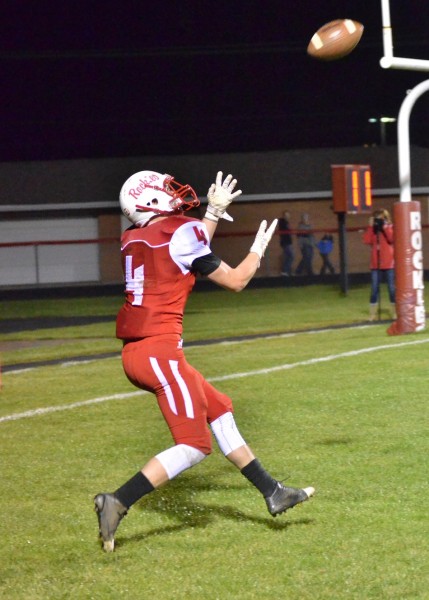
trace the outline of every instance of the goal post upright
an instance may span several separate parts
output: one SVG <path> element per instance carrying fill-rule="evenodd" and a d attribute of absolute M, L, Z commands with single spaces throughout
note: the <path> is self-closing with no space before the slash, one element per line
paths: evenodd
<path fill-rule="evenodd" d="M 398 159 L 400 194 L 400 201 L 394 204 L 395 235 L 394 240 L 396 297 L 396 306 L 397 318 L 387 330 L 390 335 L 416 332 L 425 329 L 424 284 L 424 277 L 420 203 L 412 200 L 409 122 L 412 109 L 417 99 L 429 89 L 429 80 L 425 80 L 408 92 L 400 108 L 398 119 Z M 395 57 L 393 50 L 393 39 L 390 15 L 390 0 L 381 0 L 384 56 L 379 60 L 382 68 L 393 68 L 418 71 L 429 71 L 429 60 Z"/>

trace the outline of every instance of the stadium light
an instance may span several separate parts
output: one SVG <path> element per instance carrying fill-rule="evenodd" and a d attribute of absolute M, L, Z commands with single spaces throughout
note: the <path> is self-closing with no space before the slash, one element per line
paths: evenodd
<path fill-rule="evenodd" d="M 368 119 L 368 123 L 380 123 L 380 146 L 386 146 L 386 125 L 390 123 L 394 123 L 398 120 L 394 117 L 381 116 L 383 117 L 372 117 Z"/>

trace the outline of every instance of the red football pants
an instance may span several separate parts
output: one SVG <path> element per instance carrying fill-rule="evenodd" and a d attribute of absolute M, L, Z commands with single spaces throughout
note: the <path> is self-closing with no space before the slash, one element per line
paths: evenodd
<path fill-rule="evenodd" d="M 186 444 L 195 448 L 206 454 L 210 454 L 212 447 L 211 433 L 206 425 L 227 412 L 233 412 L 232 402 L 230 398 L 217 390 L 193 367 L 186 360 L 179 337 L 174 335 L 160 335 L 126 343 L 123 348 L 122 355 L 123 368 L 129 380 L 137 387 L 155 394 L 161 411 L 167 423 L 176 444 Z"/>

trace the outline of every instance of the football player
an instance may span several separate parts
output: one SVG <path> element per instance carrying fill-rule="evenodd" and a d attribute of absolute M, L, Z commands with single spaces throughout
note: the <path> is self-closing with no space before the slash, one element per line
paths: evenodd
<path fill-rule="evenodd" d="M 122 361 L 126 376 L 138 388 L 153 392 L 175 443 L 153 457 L 132 477 L 114 492 L 97 494 L 94 499 L 104 551 L 114 551 L 114 536 L 119 523 L 131 506 L 141 498 L 201 461 L 213 451 L 210 428 L 222 452 L 260 492 L 265 499 L 269 513 L 274 516 L 308 499 L 314 492 L 313 487 L 301 488 L 285 487 L 264 469 L 242 437 L 234 419 L 232 401 L 228 396 L 214 388 L 186 359 L 182 347 L 182 323 L 185 306 L 198 272 L 223 288 L 240 292 L 255 274 L 277 224 L 277 219 L 267 228 L 267 221 L 262 221 L 248 255 L 233 269 L 210 250 L 210 243 L 220 218 L 232 220 L 226 211 L 233 200 L 241 194 L 241 189 L 234 192 L 237 182 L 230 174 L 224 180 L 222 172 L 217 172 L 216 181 L 209 187 L 207 210 L 202 220 L 185 216 L 186 211 L 200 204 L 192 186 L 179 184 L 172 176 L 151 171 L 142 171 L 132 175 L 124 184 L 120 193 L 120 208 L 133 225 L 123 233 L 121 246 L 122 262 L 126 285 L 125 302 L 117 317 L 117 337 L 123 341 Z"/>

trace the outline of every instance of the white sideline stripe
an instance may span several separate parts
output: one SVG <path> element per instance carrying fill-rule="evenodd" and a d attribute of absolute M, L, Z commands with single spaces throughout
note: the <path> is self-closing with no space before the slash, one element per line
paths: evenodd
<path fill-rule="evenodd" d="M 253 371 L 238 373 L 217 377 L 208 381 L 222 381 L 249 376 L 266 374 L 278 371 L 291 369 L 297 367 L 310 365 L 324 362 L 328 362 L 340 358 L 356 356 L 376 351 L 400 347 L 427 343 L 429 342 L 429 338 L 396 344 L 389 344 L 360 349 L 346 352 L 334 355 L 328 355 L 324 357 L 314 358 L 294 363 L 290 363 Z"/>
<path fill-rule="evenodd" d="M 61 404 L 58 406 L 48 406 L 45 408 L 36 408 L 33 410 L 28 410 L 22 413 L 16 413 L 12 415 L 8 415 L 4 417 L 0 417 L 0 423 L 4 423 L 6 421 L 19 421 L 19 419 L 27 419 L 31 417 L 36 417 L 39 415 L 45 415 L 49 413 L 58 412 L 65 410 L 70 410 L 73 408 L 78 408 L 81 406 L 88 406 L 92 404 L 98 404 L 101 402 L 107 402 L 110 400 L 122 400 L 143 394 L 147 394 L 150 392 L 144 392 L 143 390 L 135 392 L 128 392 L 124 394 L 114 394 L 111 396 L 101 396 L 98 398 L 93 398 L 90 400 L 83 400 L 80 402 L 74 402 L 71 404 Z"/>
<path fill-rule="evenodd" d="M 297 367 L 332 361 L 337 359 L 351 357 L 382 350 L 399 348 L 428 343 L 428 338 L 393 344 L 387 344 L 350 351 L 334 355 L 327 355 L 327 356 L 300 361 L 257 370 L 214 377 L 206 379 L 210 382 L 217 382 L 250 376 L 267 374 L 278 371 L 291 369 Z M 0 417 L 0 423 L 18 420 L 51 413 L 56 412 L 63 411 L 113 400 L 120 400 L 134 397 L 140 395 L 149 393 L 148 391 L 139 391 L 110 395 L 65 405 L 46 407 Z"/>
<path fill-rule="evenodd" d="M 227 340 L 222 340 L 208 345 L 211 347 L 221 345 L 234 345 L 246 343 L 250 343 L 261 340 L 282 339 L 293 337 L 300 335 L 307 335 L 322 334 L 333 330 L 329 328 L 325 329 L 307 330 L 296 332 L 268 334 L 260 337 L 251 337 L 243 339 Z M 80 366 L 101 360 L 100 357 L 94 356 L 94 358 L 90 358 L 83 360 L 71 360 L 55 365 L 64 368 L 75 366 Z M 36 365 L 14 370 L 6 373 L 7 376 L 22 374 L 40 368 L 40 365 Z M 202 346 L 191 341 L 185 344 L 186 351 L 198 349 Z M 364 329 L 374 326 L 365 324 L 354 327 L 354 329 Z M 116 360 L 121 359 L 120 353 L 117 355 L 108 358 Z M 340 331 L 346 328 L 339 328 L 335 331 Z M 42 365 L 45 367 L 54 365 Z"/>

